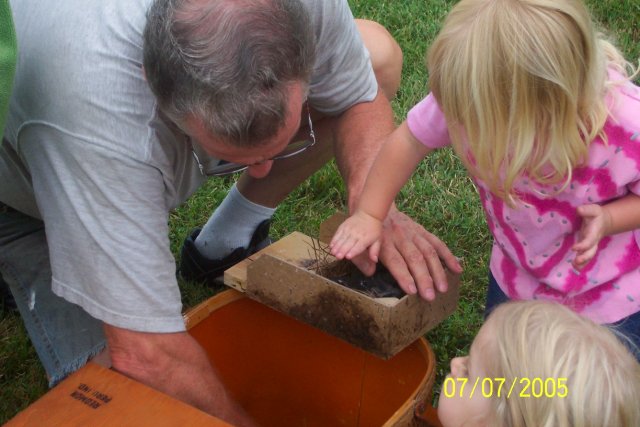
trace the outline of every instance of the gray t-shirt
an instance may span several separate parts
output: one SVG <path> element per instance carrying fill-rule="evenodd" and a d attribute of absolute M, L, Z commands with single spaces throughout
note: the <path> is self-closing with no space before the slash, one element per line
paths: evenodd
<path fill-rule="evenodd" d="M 3 145 L 0 149 L 0 201 L 31 216 L 44 219 L 52 269 L 52 286 L 55 293 L 81 306 L 93 316 L 114 326 L 145 332 L 174 332 L 184 330 L 180 297 L 175 275 L 175 263 L 169 247 L 168 212 L 188 198 L 203 182 L 189 145 L 158 118 L 154 98 L 144 80 L 142 70 L 142 37 L 146 11 L 152 0 L 68 0 L 53 3 L 42 0 L 22 0 L 11 2 L 19 44 L 19 56 L 14 90 Z M 373 100 L 378 90 L 367 52 L 362 44 L 346 0 L 304 0 L 312 15 L 318 46 L 318 55 L 311 82 L 309 101 L 314 108 L 327 114 L 337 114 L 359 102 Z"/>

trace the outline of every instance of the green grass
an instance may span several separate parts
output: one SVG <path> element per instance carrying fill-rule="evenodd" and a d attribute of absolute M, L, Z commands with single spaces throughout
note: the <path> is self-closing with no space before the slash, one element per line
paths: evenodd
<path fill-rule="evenodd" d="M 441 238 L 464 263 L 461 298 L 457 312 L 426 336 L 437 355 L 438 384 L 448 370 L 448 361 L 455 356 L 465 354 L 481 323 L 487 279 L 487 264 L 491 241 L 475 190 L 462 166 L 450 150 L 441 150 L 424 161 L 398 199 L 400 208 Z M 423 66 L 426 49 L 435 36 L 444 17 L 454 1 L 446 0 L 349 0 L 355 16 L 375 20 L 385 25 L 402 46 L 404 54 L 403 82 L 393 106 L 398 123 L 404 118 L 408 110 L 426 94 L 427 74 Z M 47 391 L 45 376 L 17 315 L 0 311 L 0 425 Z M 320 222 L 337 209 L 343 209 L 344 189 L 334 164 L 329 164 L 295 191 L 277 211 L 272 229 L 272 237 L 279 238 L 295 230 L 316 236 Z M 597 20 L 616 39 L 628 58 L 640 58 L 640 3 L 636 0 L 588 0 Z M 209 214 L 222 199 L 231 181 L 213 179 L 186 204 L 171 214 L 170 231 L 172 250 L 177 256 L 182 241 L 190 229 L 205 222 Z M 185 310 L 210 296 L 214 293 L 201 285 L 184 283 L 182 287 Z"/>

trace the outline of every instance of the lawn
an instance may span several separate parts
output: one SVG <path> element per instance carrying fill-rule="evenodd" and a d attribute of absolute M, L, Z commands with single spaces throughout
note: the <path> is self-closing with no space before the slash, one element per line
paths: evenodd
<path fill-rule="evenodd" d="M 491 241 L 474 187 L 460 163 L 450 150 L 440 150 L 422 163 L 398 199 L 398 207 L 440 237 L 463 262 L 464 269 L 460 302 L 457 312 L 426 336 L 437 355 L 437 384 L 448 371 L 448 362 L 452 357 L 465 354 L 481 323 L 487 279 L 487 265 Z M 448 0 L 349 0 L 355 16 L 375 20 L 385 25 L 401 45 L 404 52 L 404 67 L 402 84 L 393 106 L 397 121 L 402 121 L 408 110 L 426 94 L 428 77 L 424 67 L 425 51 L 435 36 L 446 13 L 455 2 Z M 0 425 L 47 391 L 45 376 L 18 316 L 4 311 L 0 313 Z M 272 237 L 277 239 L 295 230 L 316 236 L 320 222 L 336 210 L 344 209 L 344 189 L 334 164 L 329 164 L 293 193 L 277 211 L 272 228 Z M 615 38 L 628 58 L 640 58 L 640 2 L 636 0 L 589 0 L 588 4 L 605 31 Z M 172 249 L 177 256 L 182 241 L 190 229 L 204 223 L 210 213 L 221 200 L 231 183 L 231 179 L 212 179 L 186 204 L 171 214 L 170 224 Z M 185 310 L 213 294 L 202 285 L 182 283 Z"/>

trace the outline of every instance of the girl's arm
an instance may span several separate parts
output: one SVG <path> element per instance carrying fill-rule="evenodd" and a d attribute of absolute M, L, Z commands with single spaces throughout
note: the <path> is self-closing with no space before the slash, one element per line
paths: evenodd
<path fill-rule="evenodd" d="M 397 129 L 388 136 L 376 158 L 367 178 L 355 212 L 337 230 L 330 244 L 331 253 L 339 259 L 345 258 L 351 259 L 370 247 L 369 255 L 372 261 L 377 262 L 379 247 L 379 240 L 382 229 L 382 222 L 385 218 L 397 194 L 410 177 L 418 164 L 431 150 L 416 139 L 411 133 L 404 121 Z"/>
<path fill-rule="evenodd" d="M 580 239 L 572 248 L 577 254 L 573 262 L 573 266 L 579 269 L 585 266 L 595 255 L 599 242 L 603 237 L 637 229 L 640 228 L 640 196 L 631 193 L 626 196 L 604 205 L 591 204 L 578 207 L 577 213 L 581 216 L 583 221 L 580 232 Z"/>

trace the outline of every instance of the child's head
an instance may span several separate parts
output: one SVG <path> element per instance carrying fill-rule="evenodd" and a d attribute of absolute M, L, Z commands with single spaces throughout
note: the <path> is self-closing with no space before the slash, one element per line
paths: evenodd
<path fill-rule="evenodd" d="M 469 357 L 453 359 L 451 363 L 451 378 L 468 378 L 463 397 L 459 397 L 461 381 L 450 382 L 449 388 L 443 387 L 440 398 L 438 412 L 444 427 L 480 426 L 531 427 L 558 426 L 562 427 L 613 426 L 640 426 L 640 408 L 637 401 L 640 394 L 640 366 L 630 352 L 610 330 L 578 315 L 560 304 L 550 302 L 528 301 L 504 303 L 495 309 L 482 327 L 471 346 Z M 505 378 L 500 397 L 497 396 L 500 381 L 495 378 Z M 471 391 L 478 377 L 478 386 L 471 397 Z M 455 383 L 455 397 L 450 397 Z M 511 395 L 507 397 L 513 383 Z M 485 385 L 483 398 L 483 379 Z"/>
<path fill-rule="evenodd" d="M 450 12 L 428 55 L 429 80 L 430 86 L 446 117 L 454 146 L 472 173 L 487 183 L 493 192 L 504 197 L 511 194 L 514 181 L 524 173 L 543 183 L 566 181 L 570 177 L 572 169 L 586 159 L 588 143 L 600 133 L 606 119 L 607 111 L 604 99 L 608 60 L 620 64 L 620 69 L 624 69 L 624 61 L 613 46 L 601 39 L 593 26 L 589 13 L 582 0 L 461 0 Z"/>

